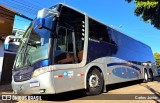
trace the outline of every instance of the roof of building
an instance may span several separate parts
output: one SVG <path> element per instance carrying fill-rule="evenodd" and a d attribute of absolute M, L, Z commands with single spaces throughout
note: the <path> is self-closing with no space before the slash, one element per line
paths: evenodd
<path fill-rule="evenodd" d="M 5 15 L 13 17 L 11 16 L 16 15 L 18 15 L 29 20 L 33 20 L 32 19 L 22 14 L 11 9 L 7 7 L 0 4 L 0 12 L 3 12 L 1 13 L 2 15 L 0 15 L 1 16 L 2 16 L 5 11 Z"/>

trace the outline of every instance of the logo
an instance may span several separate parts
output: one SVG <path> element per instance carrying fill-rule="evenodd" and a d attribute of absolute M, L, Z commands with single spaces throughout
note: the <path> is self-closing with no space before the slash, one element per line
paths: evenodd
<path fill-rule="evenodd" d="M 11 95 L 2 95 L 2 100 L 11 100 L 11 98 L 12 100 Z"/>
<path fill-rule="evenodd" d="M 21 85 L 20 84 L 19 91 L 21 91 L 25 88 Z"/>
<path fill-rule="evenodd" d="M 68 72 L 63 72 L 63 76 L 68 76 Z"/>

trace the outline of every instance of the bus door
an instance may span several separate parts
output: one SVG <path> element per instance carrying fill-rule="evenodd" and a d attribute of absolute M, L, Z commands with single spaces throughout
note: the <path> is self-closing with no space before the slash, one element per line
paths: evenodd
<path fill-rule="evenodd" d="M 77 62 L 77 57 L 76 53 L 75 40 L 74 31 L 64 27 L 60 27 L 58 31 L 58 36 L 55 51 L 55 58 L 54 60 L 55 64 L 73 64 Z"/>
<path fill-rule="evenodd" d="M 82 70 L 78 68 L 78 57 L 76 51 L 75 39 L 74 30 L 70 30 L 70 29 L 64 27 L 60 27 L 58 31 L 58 35 L 57 40 L 54 56 L 54 63 L 56 67 L 57 71 L 56 69 L 53 73 L 54 79 L 54 84 L 56 92 L 57 93 L 63 92 L 66 91 L 74 90 L 79 88 L 83 85 L 78 82 L 78 81 L 82 81 L 82 78 L 78 77 L 77 76 L 78 70 Z"/>

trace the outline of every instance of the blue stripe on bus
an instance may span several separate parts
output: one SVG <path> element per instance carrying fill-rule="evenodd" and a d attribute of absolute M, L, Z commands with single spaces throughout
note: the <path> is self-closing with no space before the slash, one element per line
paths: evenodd
<path fill-rule="evenodd" d="M 41 61 L 40 61 L 34 64 L 34 68 L 37 69 L 43 67 L 51 65 L 50 64 L 50 60 L 43 60 Z"/>
<path fill-rule="evenodd" d="M 114 66 L 121 65 L 130 67 L 134 69 L 135 69 L 140 72 L 141 71 L 140 68 L 136 67 L 136 66 L 128 64 L 129 63 L 110 63 L 106 65 L 109 66 L 107 67 Z"/>

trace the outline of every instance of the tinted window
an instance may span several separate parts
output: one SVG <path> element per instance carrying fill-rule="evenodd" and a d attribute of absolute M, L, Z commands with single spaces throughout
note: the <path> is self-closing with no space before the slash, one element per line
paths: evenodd
<path fill-rule="evenodd" d="M 113 29 L 109 27 L 108 28 L 108 33 L 110 38 L 110 42 L 115 45 L 117 45 L 117 37 L 116 36 L 117 32 Z"/>
<path fill-rule="evenodd" d="M 64 57 L 61 56 L 61 61 L 65 59 L 68 60 L 69 61 L 64 62 L 63 63 L 63 64 L 74 63 L 78 63 L 82 61 L 83 57 L 84 40 L 85 32 L 85 19 L 84 15 L 72 9 L 68 8 L 64 6 L 62 6 L 60 12 L 61 10 L 61 13 L 58 22 L 58 26 L 60 27 L 64 27 L 62 28 L 64 29 L 60 28 L 59 29 L 58 33 L 59 37 L 57 42 L 57 46 L 58 45 L 62 47 L 61 50 L 64 50 L 62 51 L 67 53 L 65 54 L 64 52 L 63 55 Z M 55 61 L 58 61 L 55 63 L 61 63 L 63 62 L 57 62 L 60 61 L 60 57 L 57 57 Z M 57 48 L 56 52 L 60 52 Z M 69 56 L 70 58 L 71 56 L 70 61 L 69 60 Z M 84 31 L 81 30 L 83 29 Z"/>
<path fill-rule="evenodd" d="M 107 26 L 104 25 L 94 20 L 89 18 L 89 38 L 92 39 L 106 42 L 110 42 L 110 40 L 108 32 Z"/>
<path fill-rule="evenodd" d="M 56 48 L 55 55 L 55 63 L 60 64 L 72 63 L 76 62 L 74 60 L 74 49 L 73 51 L 74 46 L 73 43 L 74 45 L 73 38 L 73 31 L 68 30 L 67 28 L 61 28 L 63 27 L 59 28 L 58 32 L 58 36 Z"/>

